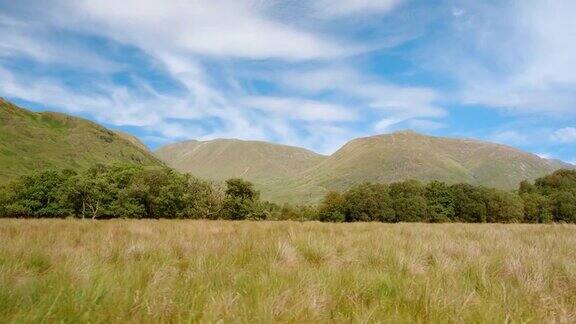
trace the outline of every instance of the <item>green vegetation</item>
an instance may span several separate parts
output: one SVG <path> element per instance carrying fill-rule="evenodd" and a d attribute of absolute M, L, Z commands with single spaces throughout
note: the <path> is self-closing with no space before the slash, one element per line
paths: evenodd
<path fill-rule="evenodd" d="M 273 193 L 278 191 L 279 187 L 298 178 L 299 174 L 323 161 L 326 157 L 304 149 L 300 148 L 257 141 L 246 141 L 230 139 L 219 139 L 208 141 L 190 141 L 164 146 L 154 153 L 169 166 L 181 172 L 189 173 L 200 178 L 219 182 L 223 182 L 231 178 L 242 178 L 255 184 L 256 188 L 261 191 L 264 199 L 270 199 Z"/>
<path fill-rule="evenodd" d="M 562 168 L 573 167 L 558 161 L 549 160 L 506 146 L 478 141 L 425 136 L 410 132 L 399 132 L 394 134 L 355 139 L 330 156 L 326 157 L 302 149 L 261 142 L 232 140 L 217 140 L 204 142 L 194 141 L 167 145 L 155 153 L 170 166 L 182 172 L 187 172 L 204 179 L 219 181 L 237 177 L 243 178 L 254 183 L 264 199 L 280 203 L 318 203 L 328 191 L 344 191 L 355 185 L 366 182 L 388 183 L 415 179 L 426 183 L 437 180 L 452 184 L 463 183 L 507 190 L 516 189 L 519 182 L 525 179 L 533 180 Z"/>
<path fill-rule="evenodd" d="M 253 183 L 264 199 L 280 203 L 317 203 L 330 191 L 344 191 L 355 185 L 366 182 L 388 183 L 413 179 L 425 182 L 440 180 L 449 184 L 462 183 L 512 190 L 523 179 L 533 180 L 562 167 L 568 167 L 559 162 L 548 160 L 504 146 L 476 141 L 430 137 L 408 132 L 352 140 L 329 158 L 304 149 L 255 141 L 226 140 L 222 139 L 204 142 L 192 141 L 165 146 L 156 152 L 159 158 L 178 171 L 190 173 L 196 177 L 221 183 L 231 178 L 242 178 Z M 62 114 L 49 112 L 37 113 L 20 108 L 0 98 L 0 184 L 35 171 L 72 169 L 81 172 L 97 164 L 133 163 L 148 166 L 162 165 L 137 138 L 128 134 L 108 130 L 92 122 Z"/>
<path fill-rule="evenodd" d="M 131 165 L 116 165 L 112 166 L 98 165 L 80 174 L 68 169 L 61 172 L 48 171 L 22 177 L 6 186 L 0 193 L 0 212 L 6 217 L 60 217 L 73 216 L 81 218 L 185 218 L 210 218 L 220 210 L 221 200 L 213 187 L 207 183 L 176 172 L 168 168 Z"/>
<path fill-rule="evenodd" d="M 160 161 L 144 148 L 136 145 L 135 139 L 128 140 L 126 135 L 120 135 L 104 128 L 92 122 L 63 114 L 50 112 L 36 113 L 18 107 L 0 98 L 0 184 L 22 175 L 27 175 L 34 171 L 71 169 L 79 171 L 84 170 L 98 163 L 132 163 L 144 165 L 161 165 Z"/>
<path fill-rule="evenodd" d="M 191 220 L 121 220 L 101 221 L 0 219 L 0 323 L 57 322 L 111 322 L 134 323 L 167 322 L 278 322 L 501 323 L 573 323 L 576 312 L 576 229 L 575 225 L 382 224 L 376 223 L 326 224 L 314 222 L 235 222 Z"/>
<path fill-rule="evenodd" d="M 389 184 L 374 184 L 366 183 L 355 186 L 343 193 L 329 192 L 318 206 L 281 206 L 260 200 L 260 194 L 250 182 L 237 178 L 227 180 L 225 188 L 177 172 L 165 167 L 147 167 L 135 165 L 97 165 L 81 173 L 70 170 L 41 172 L 19 178 L 0 188 L 0 217 L 37 217 L 120 218 L 175 218 L 249 220 L 317 220 L 329 222 L 408 222 L 533 223 L 557 222 L 576 223 L 576 170 L 561 170 L 537 180 L 535 184 L 522 182 L 518 193 L 463 184 L 450 185 L 437 181 L 426 184 L 411 180 Z"/>

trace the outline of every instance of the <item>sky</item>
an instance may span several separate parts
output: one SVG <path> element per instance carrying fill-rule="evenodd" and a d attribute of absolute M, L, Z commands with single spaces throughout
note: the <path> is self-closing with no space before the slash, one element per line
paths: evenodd
<path fill-rule="evenodd" d="M 542 156 L 576 163 L 576 0 L 447 1 L 439 0 L 195 0 L 0 0 L 0 95 L 30 109 L 59 111 L 94 120 L 108 127 L 135 134 L 153 149 L 169 143 L 192 139 L 235 138 L 267 141 L 304 147 L 327 155 L 333 152 L 350 139 L 408 129 L 431 135 L 473 138 L 515 146 Z"/>

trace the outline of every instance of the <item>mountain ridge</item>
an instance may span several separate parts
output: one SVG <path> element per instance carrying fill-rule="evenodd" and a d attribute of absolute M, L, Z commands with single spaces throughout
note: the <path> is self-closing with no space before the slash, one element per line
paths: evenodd
<path fill-rule="evenodd" d="M 440 180 L 449 183 L 460 182 L 511 190 L 516 188 L 521 180 L 532 180 L 562 168 L 575 168 L 575 166 L 559 160 L 546 159 L 511 146 L 469 138 L 456 138 L 424 135 L 409 130 L 352 139 L 331 155 L 323 155 L 304 148 L 261 141 L 220 138 L 206 141 L 192 140 L 165 145 L 152 153 L 145 144 L 134 135 L 108 129 L 92 121 L 57 112 L 33 112 L 17 106 L 0 97 L 0 182 L 37 170 L 70 168 L 81 169 L 97 163 L 108 164 L 118 162 L 152 165 L 166 165 L 201 178 L 220 182 L 233 177 L 241 177 L 253 182 L 262 193 L 263 198 L 278 202 L 316 203 L 329 190 L 342 190 L 361 182 L 390 182 L 412 179 L 424 181 Z"/>
<path fill-rule="evenodd" d="M 251 141 L 235 139 L 215 139 L 204 141 L 191 140 L 167 145 L 155 151 L 156 155 L 170 166 L 184 172 L 189 172 L 197 176 L 217 180 L 225 180 L 232 177 L 240 177 L 248 175 L 249 179 L 264 183 L 274 182 L 280 178 L 293 176 L 297 173 L 314 165 L 325 157 L 312 151 L 302 148 L 286 145 L 274 144 L 263 141 Z M 233 161 L 234 165 L 221 162 L 223 161 Z"/>
<path fill-rule="evenodd" d="M 527 179 L 531 180 L 570 165 L 566 163 L 541 158 L 536 155 L 511 146 L 468 138 L 464 139 L 423 135 L 410 130 L 406 130 L 388 134 L 383 134 L 353 139 L 329 156 L 321 156 L 308 168 L 297 168 L 294 173 L 282 176 L 275 175 L 273 170 L 265 170 L 256 178 L 238 171 L 226 175 L 242 177 L 254 182 L 263 192 L 263 197 L 280 202 L 315 202 L 329 190 L 344 190 L 353 185 L 364 181 L 375 182 L 394 182 L 413 178 L 423 181 L 441 180 L 450 183 L 461 182 L 510 190 L 516 188 L 520 181 Z M 156 151 L 157 156 L 178 170 L 214 180 L 219 180 L 209 172 L 193 172 L 202 168 L 205 161 L 188 161 L 184 159 L 175 164 L 166 154 L 171 149 L 178 148 L 177 143 L 163 147 Z M 211 141 L 190 141 L 196 145 L 209 145 L 219 142 L 242 144 L 255 143 L 273 146 L 278 145 L 259 141 L 244 141 L 236 139 L 220 139 Z M 249 154 L 247 150 L 240 150 L 235 158 L 227 157 L 223 163 L 232 165 L 245 154 Z M 212 166 L 216 173 L 218 161 L 211 161 Z"/>

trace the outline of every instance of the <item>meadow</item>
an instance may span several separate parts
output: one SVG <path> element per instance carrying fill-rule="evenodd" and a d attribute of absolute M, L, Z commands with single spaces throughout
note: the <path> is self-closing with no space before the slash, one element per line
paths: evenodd
<path fill-rule="evenodd" d="M 197 220 L 120 220 L 98 221 L 63 219 L 0 219 L 0 322 L 225 322 L 415 322 L 438 323 L 461 322 L 552 322 L 567 323 L 576 321 L 576 225 L 485 224 L 351 223 L 217 221 Z"/>

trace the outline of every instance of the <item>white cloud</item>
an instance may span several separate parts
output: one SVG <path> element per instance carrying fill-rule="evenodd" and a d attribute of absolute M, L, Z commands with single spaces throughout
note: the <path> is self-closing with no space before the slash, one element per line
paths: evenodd
<path fill-rule="evenodd" d="M 122 68 L 121 64 L 96 54 L 85 45 L 80 42 L 70 39 L 62 37 L 57 42 L 50 38 L 46 32 L 44 26 L 28 22 L 22 22 L 0 14 L 0 34 L 2 41 L 0 44 L 0 58 L 19 58 L 23 57 L 31 59 L 43 64 L 56 64 L 93 71 L 104 73 L 116 72 Z"/>
<path fill-rule="evenodd" d="M 311 121 L 321 121 L 325 122 L 336 121 L 351 121 L 356 119 L 356 114 L 348 108 L 335 104 L 310 100 L 305 100 L 293 98 L 270 97 L 256 96 L 247 98 L 241 101 L 245 106 L 262 111 L 266 113 L 287 119 Z"/>
<path fill-rule="evenodd" d="M 517 0 L 503 3 L 473 2 L 463 3 L 459 11 L 466 14 L 456 15 L 452 12 L 452 23 L 439 39 L 435 39 L 428 48 L 421 49 L 426 55 L 423 59 L 427 67 L 440 70 L 456 78 L 460 91 L 462 101 L 469 104 L 489 106 L 517 114 L 544 115 L 554 117 L 576 116 L 576 94 L 573 90 L 576 86 L 576 21 L 572 15 L 576 10 L 576 2 L 571 0 L 542 1 L 538 0 L 528 1 Z"/>
<path fill-rule="evenodd" d="M 376 14 L 390 11 L 405 1 L 403 0 L 340 0 L 336 1 L 332 0 L 317 0 L 315 6 L 317 11 L 322 15 L 333 18 L 355 14 Z"/>
<path fill-rule="evenodd" d="M 397 86 L 378 79 L 367 77 L 349 68 L 324 68 L 288 73 L 279 77 L 279 82 L 301 91 L 315 93 L 330 92 L 339 96 L 344 96 L 357 101 L 364 107 L 372 108 L 373 112 L 386 116 L 374 126 L 376 130 L 381 131 L 394 124 L 416 118 L 440 118 L 446 115 L 445 110 L 436 104 L 440 96 L 432 89 L 421 87 Z"/>
<path fill-rule="evenodd" d="M 574 127 L 564 127 L 566 128 L 559 129 L 554 132 L 551 136 L 551 140 L 558 143 L 575 143 L 576 141 L 576 128 Z"/>
<path fill-rule="evenodd" d="M 123 1 L 107 0 L 50 0 L 40 3 L 29 0 L 21 17 L 14 13 L 14 19 L 0 21 L 0 58 L 17 59 L 24 57 L 42 67 L 37 70 L 17 69 L 0 61 L 0 91 L 3 95 L 40 103 L 49 108 L 82 114 L 108 124 L 136 126 L 145 131 L 145 136 L 157 142 L 190 138 L 205 139 L 219 137 L 272 140 L 288 144 L 301 145 L 327 153 L 352 137 L 372 132 L 371 127 L 384 130 L 386 121 L 393 124 L 412 120 L 414 125 L 437 127 L 437 122 L 428 120 L 445 116 L 445 111 L 436 104 L 439 94 L 427 88 L 395 85 L 387 81 L 365 76 L 350 62 L 350 55 L 382 46 L 372 39 L 370 44 L 358 44 L 330 28 L 317 28 L 315 13 L 321 13 L 323 27 L 351 15 L 385 14 L 401 5 L 404 0 L 382 0 L 302 1 L 307 9 L 316 9 L 312 21 L 286 20 L 272 14 L 279 2 L 252 0 L 127 0 Z M 144 80 L 145 76 L 133 72 L 141 67 L 130 63 L 118 63 L 113 59 L 125 48 L 147 54 L 163 75 L 181 83 L 184 90 L 177 94 L 159 91 Z M 234 65 L 238 62 L 263 66 L 254 68 L 260 74 L 270 66 L 282 66 L 282 71 L 275 78 L 285 86 L 273 93 L 255 91 L 245 84 Z M 62 67 L 99 74 L 80 86 L 58 78 L 58 73 Z M 94 51 L 78 38 L 112 45 L 101 52 Z M 130 76 L 131 83 L 114 82 L 110 73 L 118 70 Z M 301 70 L 302 66 L 323 66 L 329 61 L 338 64 L 339 68 Z M 374 124 L 359 130 L 350 123 Z M 383 44 L 398 43 L 397 39 L 390 41 L 382 37 Z M 215 70 L 227 76 L 214 76 Z"/>
<path fill-rule="evenodd" d="M 109 0 L 94 1 L 90 0 L 82 0 L 73 2 L 61 1 L 61 10 L 53 21 L 62 25 L 63 16 L 73 17 L 64 22 L 68 28 L 82 30 L 101 35 L 104 34 L 115 40 L 137 45 L 153 53 L 164 48 L 182 53 L 197 54 L 213 56 L 258 59 L 273 58 L 291 60 L 302 60 L 340 56 L 350 52 L 349 47 L 343 47 L 323 36 L 285 24 L 267 17 L 256 1 L 218 0 L 198 0 L 194 1 L 176 0 L 127 0 L 123 1 Z"/>
<path fill-rule="evenodd" d="M 452 15 L 456 17 L 459 17 L 465 14 L 466 12 L 466 11 L 460 8 L 453 8 L 451 11 Z"/>
<path fill-rule="evenodd" d="M 374 125 L 374 130 L 381 133 L 385 133 L 390 131 L 392 126 L 393 126 L 403 121 L 401 120 L 403 119 L 393 118 L 384 118 L 380 120 Z"/>

